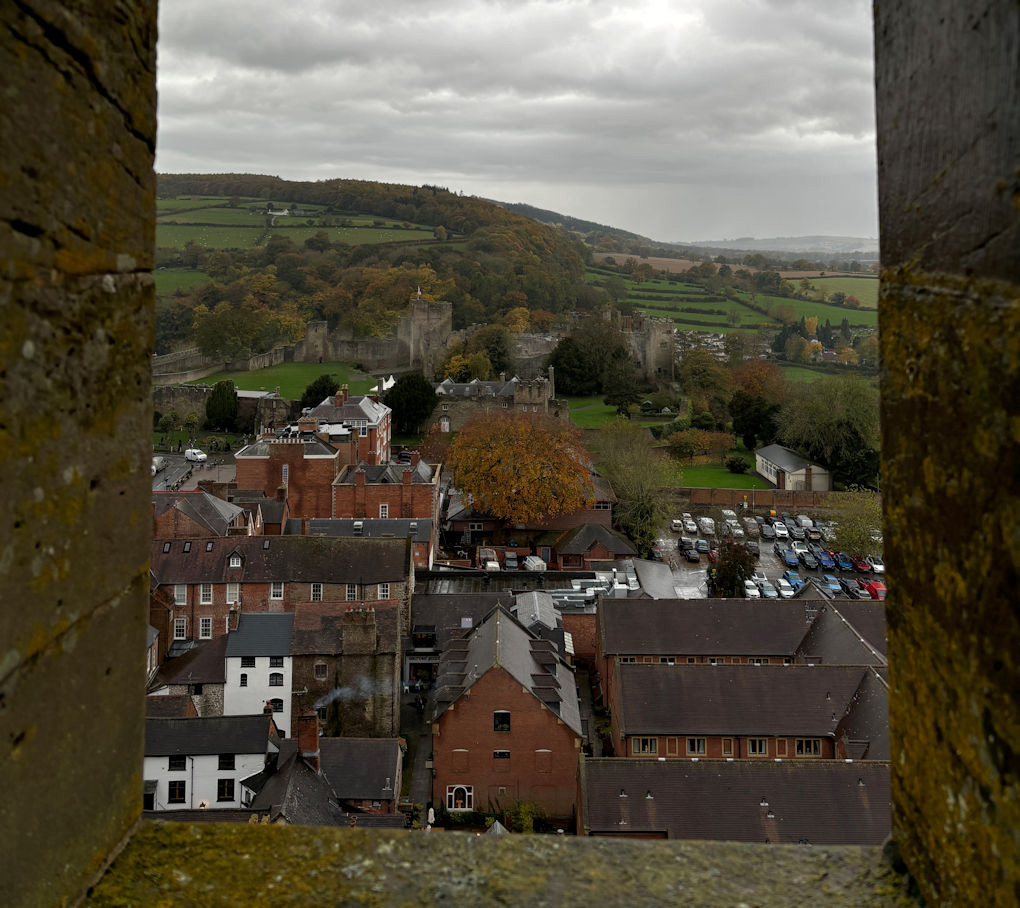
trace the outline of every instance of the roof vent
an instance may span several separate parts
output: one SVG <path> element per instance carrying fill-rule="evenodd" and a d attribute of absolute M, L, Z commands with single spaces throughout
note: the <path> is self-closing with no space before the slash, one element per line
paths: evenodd
<path fill-rule="evenodd" d="M 654 799 L 652 794 L 650 790 L 648 790 L 645 795 L 645 799 L 649 800 Z"/>
<path fill-rule="evenodd" d="M 621 788 L 619 793 L 619 797 L 622 798 L 627 798 L 628 796 L 625 791 L 625 789 Z"/>

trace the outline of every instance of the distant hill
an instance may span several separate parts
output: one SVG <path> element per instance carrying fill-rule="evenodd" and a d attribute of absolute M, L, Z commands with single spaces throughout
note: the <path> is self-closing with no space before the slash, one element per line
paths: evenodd
<path fill-rule="evenodd" d="M 650 238 L 616 228 L 582 219 L 576 218 L 553 211 L 536 207 L 525 203 L 509 203 L 486 199 L 494 204 L 511 211 L 517 212 L 542 223 L 558 226 L 581 234 L 600 233 L 608 233 L 629 241 L 650 244 L 654 242 Z"/>
<path fill-rule="evenodd" d="M 700 248 L 770 252 L 782 252 L 806 254 L 843 255 L 859 252 L 878 254 L 878 240 L 873 238 L 819 235 L 808 236 L 763 238 L 743 237 L 731 240 L 720 240 L 691 242 L 684 245 Z"/>

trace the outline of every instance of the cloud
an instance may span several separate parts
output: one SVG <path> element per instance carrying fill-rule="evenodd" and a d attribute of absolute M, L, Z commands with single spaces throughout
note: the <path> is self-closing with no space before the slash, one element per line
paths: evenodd
<path fill-rule="evenodd" d="M 874 129 L 870 5 L 864 0 L 835 4 L 774 0 L 704 0 L 700 2 L 577 0 L 450 0 L 281 4 L 254 0 L 209 3 L 177 0 L 161 4 L 159 58 L 160 121 L 157 168 L 163 171 L 252 171 L 299 179 L 346 177 L 438 184 L 487 197 L 521 201 L 666 239 L 741 234 L 876 233 Z"/>

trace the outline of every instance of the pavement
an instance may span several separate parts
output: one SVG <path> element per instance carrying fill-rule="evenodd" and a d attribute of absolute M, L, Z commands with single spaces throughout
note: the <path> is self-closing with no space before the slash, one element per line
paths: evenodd
<path fill-rule="evenodd" d="M 400 733 L 407 743 L 408 751 L 404 759 L 412 765 L 410 779 L 402 792 L 402 799 L 420 805 L 425 810 L 432 801 L 432 768 L 426 765 L 431 760 L 432 750 L 431 718 L 433 707 L 432 695 L 427 691 L 426 707 L 423 715 L 415 707 L 416 693 L 401 693 Z"/>

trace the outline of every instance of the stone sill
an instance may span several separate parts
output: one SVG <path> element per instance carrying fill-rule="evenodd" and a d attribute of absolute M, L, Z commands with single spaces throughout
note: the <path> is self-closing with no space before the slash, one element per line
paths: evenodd
<path fill-rule="evenodd" d="M 477 836 L 466 833 L 345 829 L 237 824 L 145 821 L 84 901 L 89 906 L 180 905 L 424 905 L 428 904 L 600 906 L 672 905 L 789 906 L 807 901 L 847 906 L 915 906 L 906 878 L 896 873 L 877 847 L 775 845 L 540 836 Z"/>

